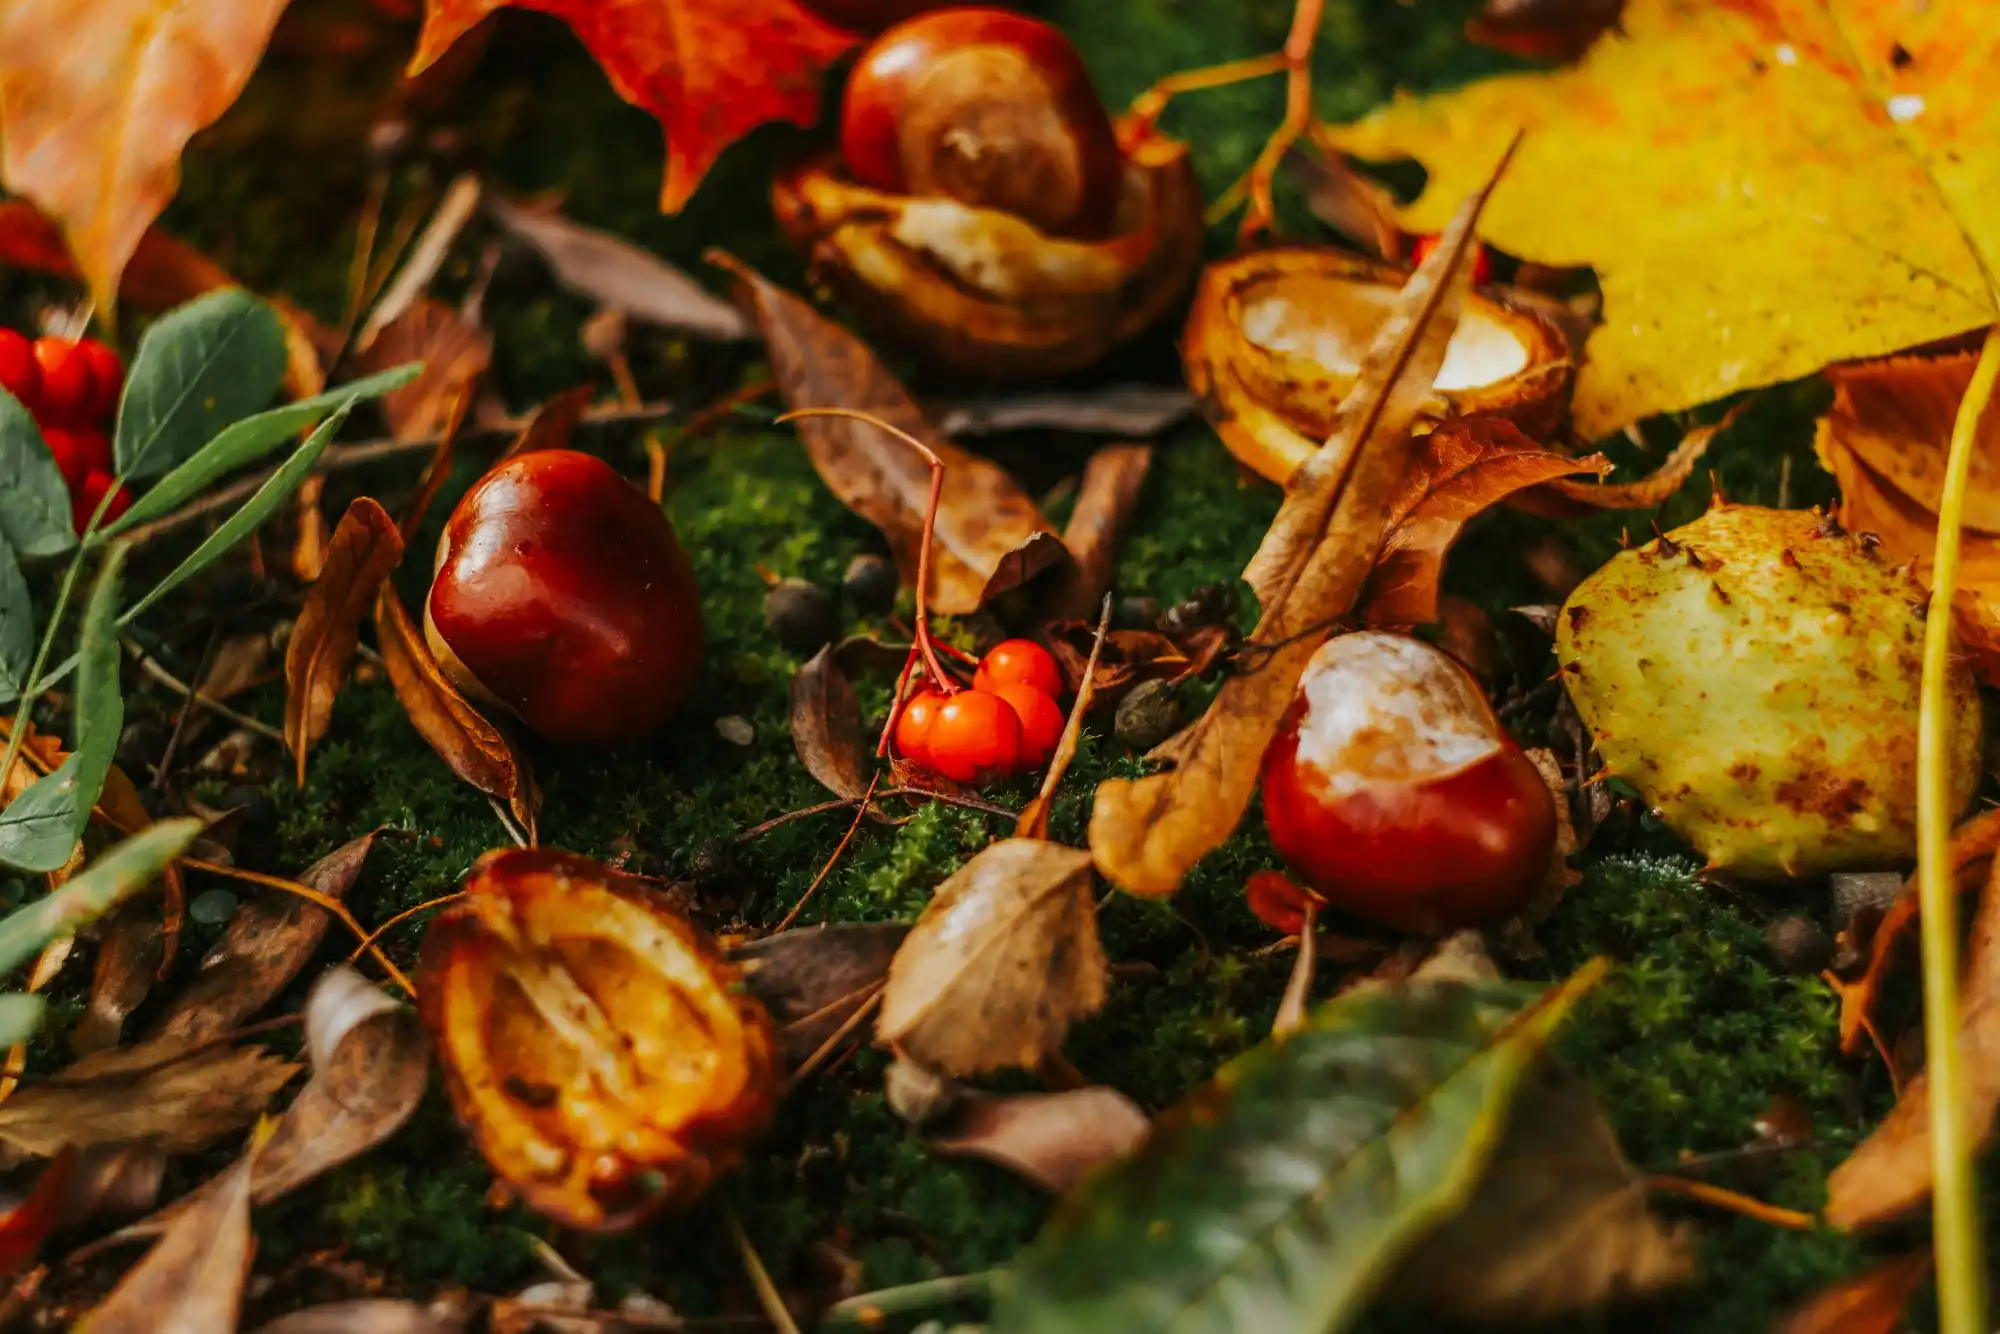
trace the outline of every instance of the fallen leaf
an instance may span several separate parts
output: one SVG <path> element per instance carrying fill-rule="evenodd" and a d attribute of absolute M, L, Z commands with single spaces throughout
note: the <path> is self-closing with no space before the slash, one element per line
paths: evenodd
<path fill-rule="evenodd" d="M 438 1316 L 411 1302 L 381 1298 L 367 1298 L 310 1307 L 289 1313 L 257 1327 L 253 1334 L 456 1334 L 465 1327 L 461 1323 Z"/>
<path fill-rule="evenodd" d="M 147 997 L 163 957 L 164 932 L 155 904 L 127 904 L 108 920 L 97 952 L 92 982 L 83 1018 L 70 1033 L 70 1048 L 81 1057 L 116 1046 L 121 1040 L 124 1021 Z"/>
<path fill-rule="evenodd" d="M 151 0 L 19 0 L 0 12 L 0 109 L 4 109 L 5 136 L 0 183 L 60 222 L 99 311 L 113 310 L 122 273 L 145 233 L 178 189 L 180 155 L 191 135 L 213 123 L 238 97 L 269 40 L 285 0 L 247 0 L 236 4 L 187 6 Z"/>
<path fill-rule="evenodd" d="M 778 1026 L 778 1036 L 788 1062 L 795 1065 L 816 1050 L 876 992 L 887 975 L 891 960 L 910 930 L 906 924 L 893 922 L 799 927 L 729 948 L 725 956 L 740 968 L 749 992 L 764 1004 Z"/>
<path fill-rule="evenodd" d="M 1606 510 L 1649 508 L 1664 502 L 1680 490 L 1717 436 L 1734 424 L 1750 406 L 1752 400 L 1744 399 L 1713 424 L 1690 428 L 1666 459 L 1647 476 L 1629 483 L 1593 483 L 1567 479 L 1555 480 L 1512 496 L 1507 503 L 1513 508 L 1545 518 L 1568 519 Z"/>
<path fill-rule="evenodd" d="M 454 773 L 476 789 L 506 803 L 534 841 L 540 798 L 525 757 L 511 740 L 473 707 L 443 675 L 421 634 L 396 595 L 393 585 L 385 583 L 375 607 L 376 640 L 388 677 L 413 726 Z"/>
<path fill-rule="evenodd" d="M 600 66 L 619 96 L 659 118 L 668 143 L 661 210 L 678 213 L 723 149 L 757 126 L 777 119 L 808 128 L 818 119 L 820 73 L 858 40 L 856 35 L 831 25 L 797 0 L 511 0 L 515 6 L 550 14 L 567 22 Z M 508 4 L 509 0 L 427 0 L 424 26 L 407 73 L 419 74 L 476 24 Z"/>
<path fill-rule="evenodd" d="M 1601 455 L 1577 458 L 1544 450 L 1509 420 L 1492 415 L 1450 420 L 1419 440 L 1389 506 L 1386 536 L 1360 608 L 1369 624 L 1423 625 L 1437 621 L 1444 559 L 1469 520 L 1526 488 L 1587 471 L 1603 476 L 1611 466 Z"/>
<path fill-rule="evenodd" d="M 1261 757 L 1293 699 L 1304 667 L 1333 623 L 1352 609 L 1382 544 L 1388 502 L 1410 455 L 1410 431 L 1440 367 L 1470 281 L 1472 231 L 1491 183 L 1468 201 L 1385 319 L 1324 445 L 1292 474 L 1282 506 L 1244 575 L 1264 608 L 1251 643 L 1262 647 L 1225 682 L 1207 712 L 1155 753 L 1174 767 L 1146 778 L 1107 780 L 1098 787 L 1090 822 L 1090 844 L 1100 873 L 1127 892 L 1155 896 L 1173 893 L 1190 867 L 1234 833 L 1254 794 Z"/>
<path fill-rule="evenodd" d="M 1000 1164 L 1055 1194 L 1065 1194 L 1091 1170 L 1128 1154 L 1144 1140 L 1151 1127 L 1147 1115 L 1123 1093 L 1107 1087 L 1091 1086 L 1054 1093 L 967 1096 L 949 1134 L 929 1139 L 930 1148 L 948 1154 L 980 1157 Z"/>
<path fill-rule="evenodd" d="M 963 402 L 945 408 L 939 413 L 937 426 L 947 437 L 972 436 L 1031 430 L 1053 430 L 1124 437 L 1153 437 L 1196 413 L 1194 400 L 1184 387 L 1115 386 L 1079 393 L 1044 392 Z"/>
<path fill-rule="evenodd" d="M 538 407 L 527 423 L 496 460 L 496 466 L 521 454 L 539 450 L 569 448 L 573 432 L 592 402 L 595 391 L 593 386 L 586 384 L 571 388 Z"/>
<path fill-rule="evenodd" d="M 1402 260 L 1403 233 L 1396 220 L 1396 196 L 1384 186 L 1350 167 L 1338 152 L 1301 142 L 1287 156 L 1284 164 L 1304 192 L 1309 210 L 1320 220 L 1378 258 L 1393 262 Z"/>
<path fill-rule="evenodd" d="M 808 773 L 839 798 L 861 799 L 870 787 L 864 771 L 868 768 L 867 745 L 862 733 L 859 703 L 852 686 L 833 655 L 833 647 L 829 644 L 796 670 L 791 683 L 789 725 L 795 748 Z"/>
<path fill-rule="evenodd" d="M 931 556 L 930 609 L 960 616 L 1068 558 L 1050 528 L 1012 478 L 995 464 L 960 449 L 932 429 L 915 402 L 860 339 L 730 256 L 712 250 L 709 257 L 739 279 L 739 297 L 759 324 L 780 387 L 792 409 L 835 407 L 868 413 L 926 443 L 946 464 Z M 932 475 L 927 460 L 898 438 L 867 423 L 845 418 L 809 417 L 795 423 L 819 477 L 843 504 L 876 526 L 888 540 L 904 585 L 914 587 Z"/>
<path fill-rule="evenodd" d="M 26 1196 L 0 1214 L 0 1279 L 13 1279 L 28 1267 L 43 1244 L 62 1219 L 76 1158 L 75 1151 L 64 1149 L 41 1169 Z"/>
<path fill-rule="evenodd" d="M 1470 41 L 1524 58 L 1566 62 L 1577 60 L 1600 36 L 1617 27 L 1626 0 L 1488 0 L 1483 9 L 1466 23 L 1466 36 Z"/>
<path fill-rule="evenodd" d="M 1932 1184 L 1931 1112 L 1927 1072 L 1918 1074 L 1903 1086 L 1894 1108 L 1828 1179 L 1824 1218 L 1836 1227 L 1854 1228 L 1895 1219 L 1929 1197 Z M 1986 891 L 1972 927 L 1963 984 L 1965 995 L 1958 1038 L 1964 1074 L 1964 1125 L 1971 1134 L 1975 1154 L 1992 1141 L 1995 1112 L 2000 1109 L 2000 877 L 1989 873 Z"/>
<path fill-rule="evenodd" d="M 364 370 L 378 370 L 421 360 L 423 368 L 413 381 L 383 397 L 383 411 L 393 435 L 400 440 L 418 440 L 443 435 L 471 386 L 490 368 L 493 351 L 492 335 L 443 303 L 424 296 L 385 328 L 361 362 Z"/>
<path fill-rule="evenodd" d="M 251 1123 L 300 1068 L 257 1047 L 168 1038 L 98 1053 L 80 1059 L 44 1081 L 24 1085 L 0 1107 L 0 1141 L 37 1156 L 51 1157 L 65 1147 L 85 1148 L 105 1144 L 152 1143 L 170 1152 L 191 1152 Z"/>
<path fill-rule="evenodd" d="M 1087 462 L 1074 508 L 1062 538 L 1073 562 L 1061 572 L 1044 602 L 1043 615 L 1050 619 L 1091 618 L 1112 586 L 1119 542 L 1136 509 L 1153 458 L 1151 445 L 1120 442 L 1097 449 Z"/>
<path fill-rule="evenodd" d="M 504 230 L 540 253 L 564 288 L 640 322 L 709 340 L 734 341 L 755 337 L 750 323 L 734 305 L 711 293 L 685 273 L 620 237 L 572 222 L 553 207 L 514 202 L 496 197 L 488 202 L 487 211 Z"/>
<path fill-rule="evenodd" d="M 1903 1327 L 1902 1314 L 1932 1268 L 1932 1255 L 1927 1251 L 1919 1251 L 1883 1260 L 1860 1275 L 1835 1283 L 1812 1296 L 1777 1322 L 1772 1334 L 1894 1334 Z"/>
<path fill-rule="evenodd" d="M 404 260 L 355 335 L 354 348 L 358 353 L 368 354 L 385 328 L 409 312 L 426 294 L 459 234 L 476 213 L 483 189 L 478 175 L 465 171 L 454 178 L 407 252 Z"/>
<path fill-rule="evenodd" d="M 1114 630 L 1107 632 L 1096 678 L 1096 697 L 1099 703 L 1115 703 L 1130 687 L 1146 680 L 1163 680 L 1174 683 L 1205 675 L 1220 664 L 1235 644 L 1229 626 L 1209 625 L 1173 637 L 1155 630 Z M 1044 630 L 1045 639 L 1071 690 L 1079 684 L 1095 636 L 1093 624 L 1080 619 L 1051 622 Z"/>
<path fill-rule="evenodd" d="M 1329 131 L 1342 150 L 1374 162 L 1414 155 L 1428 172 L 1426 190 L 1402 217 L 1406 230 L 1433 231 L 1513 135 L 1526 131 L 1518 157 L 1481 223 L 1484 239 L 1512 256 L 1552 265 L 1591 264 L 1603 293 L 1603 315 L 1582 358 L 1572 410 L 1578 431 L 1593 439 L 1637 420 L 1812 373 L 1834 360 L 1881 355 L 1992 323 L 1996 314 L 1979 254 L 2000 254 L 2000 216 L 1991 172 L 1968 169 L 1961 146 L 1992 139 L 2000 113 L 1979 75 L 2000 53 L 2000 31 L 1977 4 L 1883 5 L 1846 0 L 1785 0 L 1703 5 L 1670 0 L 1629 0 L 1619 32 L 1599 38 L 1575 68 L 1497 76 L 1427 98 L 1402 97 L 1356 124 Z"/>
<path fill-rule="evenodd" d="M 360 626 L 384 582 L 403 557 L 403 539 L 395 522 L 376 500 L 363 495 L 352 502 L 334 532 L 321 573 L 309 589 L 286 647 L 285 742 L 295 757 L 297 784 L 305 786 L 308 754 L 330 727 L 333 707 L 358 641 Z"/>
<path fill-rule="evenodd" d="M 290 984 L 318 950 L 330 920 L 326 910 L 295 894 L 269 888 L 239 905 L 224 933 L 203 958 L 195 976 L 169 1009 L 152 1024 L 150 1036 L 158 1040 L 207 1041 L 222 1036 L 262 1009 Z M 343 899 L 355 883 L 377 836 L 373 831 L 347 843 L 309 867 L 299 878 L 301 883 L 333 899 Z"/>
<path fill-rule="evenodd" d="M 1033 838 L 1008 838 L 985 847 L 942 884 L 894 957 L 876 1026 L 877 1044 L 898 1049 L 923 1065 L 958 1077 L 1009 1066 L 1032 1068 L 1057 1048 L 1072 1021 L 1096 1012 L 1107 995 L 1108 964 L 1098 938 L 1090 853 Z"/>
<path fill-rule="evenodd" d="M 125 1275 L 107 1297 L 75 1326 L 77 1334 L 204 1334 L 237 1329 L 242 1297 L 256 1245 L 250 1226 L 250 1156 L 229 1171 L 220 1187 L 199 1209 L 191 1210 Z"/>

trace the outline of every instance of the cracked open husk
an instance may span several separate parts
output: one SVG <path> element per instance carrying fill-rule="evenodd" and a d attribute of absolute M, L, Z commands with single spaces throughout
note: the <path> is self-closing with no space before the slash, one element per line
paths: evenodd
<path fill-rule="evenodd" d="M 1342 251 L 1316 247 L 1281 247 L 1235 256 L 1203 271 L 1183 341 L 1183 361 L 1190 389 L 1226 445 L 1247 467 L 1280 484 L 1331 435 L 1335 411 L 1354 383 L 1357 370 L 1408 275 L 1401 268 Z M 1505 415 L 1530 436 L 1545 437 L 1562 418 L 1574 367 L 1564 335 L 1542 315 L 1475 292 L 1469 296 L 1424 412 L 1429 421 L 1480 412 Z"/>
<path fill-rule="evenodd" d="M 814 272 L 874 322 L 902 336 L 914 350 L 945 365 L 989 376 L 1039 377 L 1082 369 L 1155 321 L 1182 298 L 1198 264 L 1202 234 L 1200 195 L 1184 143 L 1129 123 L 1120 127 L 1126 180 L 1114 234 L 1100 242 L 1053 237 L 1015 215 L 950 199 L 887 194 L 852 183 L 832 158 L 814 160 L 777 176 L 773 202 L 781 226 L 813 263 Z"/>

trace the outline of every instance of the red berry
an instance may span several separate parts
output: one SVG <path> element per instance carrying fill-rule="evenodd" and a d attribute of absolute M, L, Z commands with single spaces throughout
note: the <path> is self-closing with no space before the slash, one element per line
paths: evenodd
<path fill-rule="evenodd" d="M 0 328 L 0 388 L 13 396 L 33 413 L 39 413 L 42 390 L 42 374 L 29 339 L 14 330 Z"/>
<path fill-rule="evenodd" d="M 1038 643 L 1024 639 L 1012 639 L 997 644 L 982 658 L 975 675 L 974 688 L 991 692 L 1002 685 L 1013 684 L 1025 685 L 1055 699 L 1064 693 L 1063 677 L 1052 655 Z"/>
<path fill-rule="evenodd" d="M 895 742 L 897 752 L 905 759 L 921 767 L 930 767 L 928 735 L 939 711 L 946 702 L 946 697 L 937 691 L 925 689 L 913 694 L 904 704 L 896 725 Z"/>
<path fill-rule="evenodd" d="M 1479 244 L 1473 264 L 1472 282 L 1475 287 L 1484 285 L 1492 279 L 1492 260 L 1484 244 Z M 1417 236 L 1411 246 L 1411 266 L 1420 266 L 1436 247 L 1441 237 L 1437 233 Z"/>
<path fill-rule="evenodd" d="M 33 353 L 42 373 L 42 416 L 48 423 L 69 428 L 93 425 L 96 397 L 89 357 L 79 353 L 77 345 L 69 340 L 44 337 L 34 341 Z"/>
<path fill-rule="evenodd" d="M 1065 726 L 1065 715 L 1054 699 L 1042 691 L 1017 683 L 1002 684 L 990 691 L 1011 705 L 1020 722 L 1022 734 L 1020 767 L 1025 770 L 1040 770 L 1054 753 Z"/>
<path fill-rule="evenodd" d="M 72 496 L 78 493 L 94 468 L 90 448 L 85 439 L 87 433 L 50 425 L 42 430 L 43 438 Z"/>
<path fill-rule="evenodd" d="M 82 339 L 75 346 L 90 370 L 93 390 L 92 420 L 100 422 L 110 419 L 118 408 L 123 385 L 124 369 L 119 355 L 110 346 L 96 339 Z"/>
<path fill-rule="evenodd" d="M 81 535 L 107 493 L 117 487 L 99 523 L 100 529 L 121 517 L 131 507 L 132 499 L 129 491 L 117 482 L 115 477 L 108 472 L 92 471 L 73 494 L 73 518 L 76 529 Z"/>
<path fill-rule="evenodd" d="M 1017 770 L 1022 750 L 1021 726 L 1016 712 L 999 696 L 977 689 L 957 692 L 939 708 L 925 738 L 929 756 L 928 768 L 957 783 L 982 783 Z"/>

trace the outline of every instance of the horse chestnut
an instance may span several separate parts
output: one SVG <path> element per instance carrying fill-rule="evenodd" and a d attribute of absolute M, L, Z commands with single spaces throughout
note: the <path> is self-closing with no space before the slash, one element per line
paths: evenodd
<path fill-rule="evenodd" d="M 1521 909 L 1546 876 L 1555 853 L 1556 821 L 1552 797 L 1541 775 L 1507 735 L 1473 678 L 1444 652 L 1407 636 L 1363 631 L 1329 640 L 1308 664 L 1294 702 L 1263 760 L 1261 779 L 1267 824 L 1276 850 L 1331 906 L 1395 929 L 1433 934 L 1496 922 Z"/>
<path fill-rule="evenodd" d="M 1113 126 L 1074 47 L 1059 28 L 1007 10 L 973 7 L 944 9 L 916 16 L 892 27 L 861 53 L 847 83 L 841 123 L 841 151 L 853 179 L 875 189 L 900 195 L 943 196 L 1013 214 L 1051 235 L 1096 239 L 1110 231 L 1123 189 L 1123 158 Z"/>
<path fill-rule="evenodd" d="M 426 610 L 426 636 L 445 673 L 466 693 L 507 707 L 538 734 L 553 741 L 598 744 L 633 738 L 661 726 L 685 702 L 698 674 L 702 640 L 699 599 L 689 563 L 661 507 L 600 459 L 572 450 L 550 449 L 525 453 L 494 468 L 463 497 L 445 526 Z"/>

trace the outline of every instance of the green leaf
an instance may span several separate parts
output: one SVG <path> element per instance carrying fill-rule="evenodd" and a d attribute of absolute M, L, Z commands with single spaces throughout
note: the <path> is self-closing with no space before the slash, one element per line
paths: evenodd
<path fill-rule="evenodd" d="M 31 596 L 12 549 L 4 540 L 0 540 L 0 703 L 16 699 L 32 666 L 36 644 Z"/>
<path fill-rule="evenodd" d="M 101 540 L 164 515 L 206 489 L 215 479 L 257 460 L 300 431 L 310 428 L 331 410 L 349 410 L 358 402 L 393 391 L 412 380 L 421 369 L 421 363 L 412 363 L 351 382 L 332 391 L 262 412 L 232 424 L 151 487 L 119 520 L 98 531 L 92 541 Z"/>
<path fill-rule="evenodd" d="M 268 405 L 281 384 L 286 364 L 283 329 L 270 305 L 240 289 L 228 288 L 207 294 L 168 313 L 147 330 L 134 357 L 120 407 L 115 434 L 115 456 L 119 473 L 130 480 L 161 473 L 191 456 L 228 425 Z"/>
<path fill-rule="evenodd" d="M 76 805 L 73 795 L 80 761 L 74 753 L 53 770 L 34 782 L 0 812 L 0 863 L 23 872 L 40 873 L 56 870 L 67 862 L 77 842 L 75 819 Z"/>
<path fill-rule="evenodd" d="M 119 582 L 128 548 L 120 543 L 106 556 L 85 609 L 79 654 L 80 668 L 73 710 L 75 721 L 75 751 L 78 767 L 72 796 L 76 804 L 74 833 L 81 838 L 113 763 L 124 723 L 118 632 Z"/>
<path fill-rule="evenodd" d="M 1163 1118 L 1142 1150 L 1084 1183 L 1021 1257 L 996 1306 L 993 1334 L 1143 1334 L 1171 1330 L 1176 1334 L 1330 1334 L 1355 1318 L 1402 1253 L 1463 1203 L 1503 1127 L 1510 1095 L 1547 1036 L 1603 972 L 1595 963 L 1552 990 L 1506 982 L 1425 981 L 1356 991 L 1321 1006 L 1300 1030 L 1245 1053 Z"/>
<path fill-rule="evenodd" d="M 42 1028 L 48 1004 L 43 996 L 31 993 L 0 993 L 0 1045 L 11 1046 L 26 1041 Z"/>
<path fill-rule="evenodd" d="M 33 417 L 19 401 L 0 389 L 0 536 L 22 557 L 37 558 L 55 555 L 74 547 L 76 538 L 67 487 Z"/>
<path fill-rule="evenodd" d="M 202 820 L 187 818 L 160 822 L 116 845 L 58 891 L 0 919 L 0 975 L 12 971 L 39 953 L 51 940 L 73 934 L 155 880 L 166 865 L 183 852 L 203 828 Z"/>

